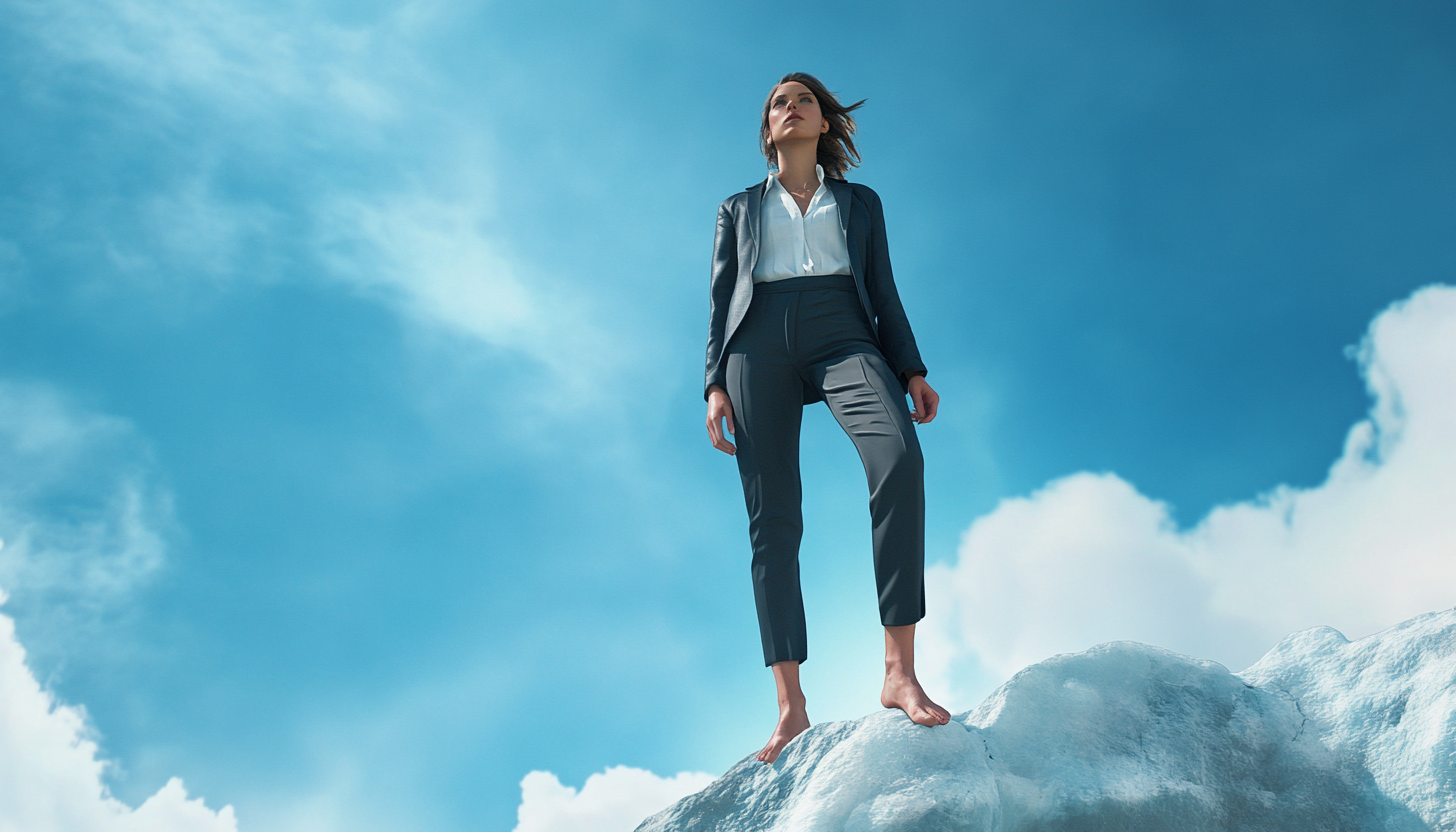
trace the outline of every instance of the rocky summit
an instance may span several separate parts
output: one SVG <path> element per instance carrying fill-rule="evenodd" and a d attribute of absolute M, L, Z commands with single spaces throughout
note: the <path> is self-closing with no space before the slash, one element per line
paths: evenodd
<path fill-rule="evenodd" d="M 1254 666 L 1236 675 L 1220 665 L 1137 643 L 1121 641 L 1050 659 L 1021 671 L 974 710 L 934 729 L 916 725 L 898 711 L 881 712 L 856 721 L 820 724 L 797 738 L 771 767 L 747 757 L 710 786 L 642 823 L 637 832 L 1012 832 L 1094 830 L 1185 832 L 1204 830 L 1456 832 L 1456 609 L 1421 616 L 1353 643 L 1331 628 L 1310 629 L 1287 637 Z"/>

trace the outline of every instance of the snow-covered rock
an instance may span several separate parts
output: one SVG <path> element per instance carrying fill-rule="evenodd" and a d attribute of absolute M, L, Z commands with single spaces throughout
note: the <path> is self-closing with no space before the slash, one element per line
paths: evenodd
<path fill-rule="evenodd" d="M 1048 660 L 1023 670 L 974 710 L 933 729 L 913 724 L 899 711 L 886 711 L 852 722 L 819 724 L 794 741 L 771 767 L 746 758 L 713 784 L 643 823 L 638 832 L 950 832 L 1029 832 L 1033 830 L 1168 830 L 1456 832 L 1456 609 L 1426 615 L 1353 643 L 1328 627 L 1295 633 L 1244 673 L 1146 645 L 1120 641 Z"/>
<path fill-rule="evenodd" d="M 1309 721 L 1308 730 L 1319 735 L 1324 744 L 1363 769 L 1370 800 L 1381 798 L 1404 808 L 1426 825 L 1416 829 L 1456 830 L 1456 609 L 1417 617 L 1378 634 L 1351 642 L 1331 628 L 1318 628 L 1291 635 L 1240 676 L 1252 685 L 1290 697 Z"/>

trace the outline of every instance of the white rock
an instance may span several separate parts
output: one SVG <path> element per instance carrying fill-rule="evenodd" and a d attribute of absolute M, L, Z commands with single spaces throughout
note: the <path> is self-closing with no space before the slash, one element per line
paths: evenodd
<path fill-rule="evenodd" d="M 1261 688 L 1280 691 L 1293 699 L 1324 743 L 1367 771 L 1369 800 L 1384 798 L 1409 810 L 1426 825 L 1416 829 L 1456 830 L 1456 609 L 1422 616 L 1352 643 L 1332 628 L 1318 628 L 1291 635 L 1240 676 Z"/>
<path fill-rule="evenodd" d="M 1456 832 L 1456 610 L 1425 615 L 1353 644 L 1328 627 L 1290 635 L 1251 669 L 1235 676 L 1221 665 L 1126 641 L 1046 660 L 1019 673 L 974 710 L 934 729 L 915 725 L 898 711 L 882 712 L 856 721 L 815 726 L 792 743 L 772 767 L 747 757 L 712 785 L 643 823 L 638 832 L 941 832 L 1029 832 L 1033 830 L 1241 830 L 1359 830 Z"/>

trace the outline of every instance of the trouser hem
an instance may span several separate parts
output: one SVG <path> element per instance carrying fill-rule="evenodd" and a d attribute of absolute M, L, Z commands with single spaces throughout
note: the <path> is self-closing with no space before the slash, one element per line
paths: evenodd
<path fill-rule="evenodd" d="M 807 653 L 791 654 L 780 657 L 776 656 L 772 657 L 765 655 L 765 667 L 770 667 L 775 664 L 782 662 L 796 662 L 801 664 L 807 661 Z"/>

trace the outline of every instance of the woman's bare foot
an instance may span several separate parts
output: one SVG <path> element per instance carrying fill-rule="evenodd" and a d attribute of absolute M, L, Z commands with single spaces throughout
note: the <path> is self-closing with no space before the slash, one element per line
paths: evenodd
<path fill-rule="evenodd" d="M 810 727 L 806 709 L 806 700 L 799 683 L 799 661 L 784 661 L 771 665 L 776 685 L 779 708 L 779 719 L 775 729 L 768 742 L 755 757 L 763 763 L 773 763 L 787 744 Z"/>
<path fill-rule="evenodd" d="M 786 708 L 781 702 L 780 716 L 777 725 L 768 742 L 756 756 L 759 761 L 772 764 L 788 743 L 810 727 L 804 700 L 801 696 L 796 703 L 790 702 Z"/>
<path fill-rule="evenodd" d="M 904 711 L 912 721 L 925 726 L 944 725 L 950 720 L 950 714 L 927 696 L 917 679 L 914 670 L 914 637 L 915 625 L 886 626 L 886 674 L 881 696 L 882 705 L 887 708 L 898 708 Z"/>
<path fill-rule="evenodd" d="M 904 711 L 912 721 L 922 725 L 931 726 L 947 724 L 951 714 L 930 699 L 914 676 L 905 674 L 902 669 L 887 669 L 886 676 L 881 696 L 881 704 L 887 708 L 898 708 Z"/>

